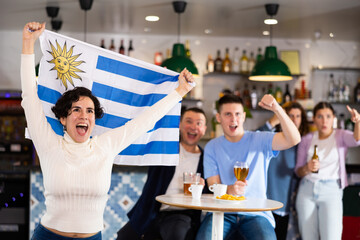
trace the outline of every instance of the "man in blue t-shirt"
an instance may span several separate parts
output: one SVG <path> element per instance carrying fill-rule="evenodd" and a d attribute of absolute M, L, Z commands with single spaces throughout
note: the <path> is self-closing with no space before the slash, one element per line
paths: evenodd
<path fill-rule="evenodd" d="M 227 194 L 236 195 L 243 195 L 247 198 L 261 198 L 266 199 L 267 175 L 267 171 L 270 159 L 279 153 L 276 151 L 287 149 L 295 145 L 300 142 L 300 135 L 297 128 L 280 105 L 276 101 L 272 95 L 265 95 L 259 103 L 262 108 L 273 111 L 279 119 L 283 131 L 278 133 L 268 132 L 252 132 L 244 130 L 243 125 L 246 117 L 241 98 L 235 95 L 228 94 L 219 99 L 218 111 L 216 118 L 221 125 L 225 135 L 212 140 L 206 145 L 204 155 L 204 175 L 209 186 L 218 183 L 227 184 Z M 224 218 L 224 239 L 272 239 L 276 240 L 276 236 L 274 230 L 275 223 L 271 212 L 241 212 L 237 213 L 225 213 Z M 197 240 L 211 239 L 212 219 L 212 214 L 208 214 L 202 223 L 197 235 Z M 249 173 L 246 181 L 239 181 L 235 178 L 234 171 L 234 165 L 236 161 L 242 162 L 246 162 L 249 167 Z"/>

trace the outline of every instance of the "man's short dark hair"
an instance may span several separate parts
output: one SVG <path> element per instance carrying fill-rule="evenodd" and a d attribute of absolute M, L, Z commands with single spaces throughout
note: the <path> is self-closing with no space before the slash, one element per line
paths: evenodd
<path fill-rule="evenodd" d="M 236 95 L 232 94 L 225 94 L 224 96 L 220 98 L 218 102 L 217 111 L 220 112 L 221 108 L 224 104 L 235 103 L 241 104 L 243 107 L 243 103 L 242 98 Z"/>
<path fill-rule="evenodd" d="M 66 118 L 68 115 L 73 103 L 79 101 L 80 97 L 88 97 L 93 101 L 95 109 L 94 108 L 95 114 L 95 118 L 97 119 L 102 117 L 104 113 L 103 109 L 100 104 L 99 100 L 94 96 L 90 90 L 84 87 L 76 87 L 73 89 L 65 92 L 57 101 L 55 105 L 51 109 L 54 113 L 56 117 L 56 118 L 60 119 L 61 118 Z"/>
<path fill-rule="evenodd" d="M 192 107 L 190 108 L 183 108 L 181 112 L 181 117 L 180 119 L 181 121 L 186 112 L 190 111 L 203 114 L 205 118 L 206 121 L 206 117 L 205 112 L 201 109 L 196 107 Z"/>

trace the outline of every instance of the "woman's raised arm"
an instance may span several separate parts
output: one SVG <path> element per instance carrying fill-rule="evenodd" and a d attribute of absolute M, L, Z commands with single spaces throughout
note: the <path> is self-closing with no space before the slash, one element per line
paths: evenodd
<path fill-rule="evenodd" d="M 33 54 L 34 52 L 34 46 L 35 42 L 39 37 L 45 29 L 45 23 L 32 22 L 28 22 L 24 27 L 23 32 L 23 39 L 22 50 L 22 54 Z"/>

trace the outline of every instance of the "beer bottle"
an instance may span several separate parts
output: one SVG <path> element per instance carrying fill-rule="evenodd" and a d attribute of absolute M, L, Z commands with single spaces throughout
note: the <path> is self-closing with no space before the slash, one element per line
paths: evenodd
<path fill-rule="evenodd" d="M 311 161 L 316 160 L 314 161 L 319 161 L 319 158 L 317 154 L 318 146 L 316 145 L 314 145 L 314 153 L 312 157 Z M 318 173 L 318 169 L 317 171 L 312 171 L 312 173 Z"/>

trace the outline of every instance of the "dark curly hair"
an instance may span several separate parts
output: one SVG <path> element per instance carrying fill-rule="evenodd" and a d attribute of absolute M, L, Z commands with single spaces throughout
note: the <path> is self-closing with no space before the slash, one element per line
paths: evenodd
<path fill-rule="evenodd" d="M 56 118 L 60 119 L 61 118 L 66 118 L 68 115 L 73 103 L 78 101 L 80 97 L 88 97 L 93 101 L 95 109 L 95 118 L 97 119 L 102 118 L 103 114 L 104 116 L 104 111 L 100 104 L 99 100 L 94 96 L 90 90 L 84 87 L 76 87 L 73 89 L 65 92 L 57 101 L 55 105 L 51 109 L 54 113 L 56 117 Z"/>

